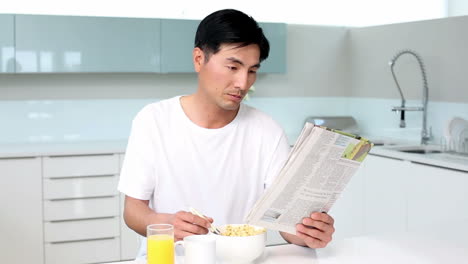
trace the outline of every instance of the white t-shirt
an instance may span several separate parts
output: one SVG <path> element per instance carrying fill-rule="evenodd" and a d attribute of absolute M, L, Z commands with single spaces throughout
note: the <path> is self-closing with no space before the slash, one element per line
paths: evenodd
<path fill-rule="evenodd" d="M 150 206 L 158 213 L 173 213 L 193 207 L 204 214 L 213 218 L 215 225 L 242 223 L 253 205 L 276 176 L 286 160 L 290 149 L 284 131 L 271 117 L 252 107 L 242 104 L 235 119 L 227 125 L 218 129 L 206 129 L 195 124 L 183 113 L 179 96 L 145 106 L 134 118 L 118 186 L 119 191 L 131 197 L 143 200 L 150 200 Z"/>

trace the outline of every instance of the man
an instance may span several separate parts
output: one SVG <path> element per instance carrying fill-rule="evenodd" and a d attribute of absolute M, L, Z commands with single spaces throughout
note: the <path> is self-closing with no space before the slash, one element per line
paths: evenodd
<path fill-rule="evenodd" d="M 251 107 L 240 103 L 255 81 L 260 62 L 268 57 L 269 44 L 257 22 L 242 12 L 234 10 L 220 10 L 203 19 L 197 30 L 193 58 L 195 70 L 198 74 L 198 88 L 194 94 L 172 98 L 148 105 L 141 110 L 134 119 L 119 183 L 119 190 L 126 194 L 124 216 L 127 226 L 144 236 L 146 225 L 157 223 L 169 223 L 174 225 L 176 241 L 193 234 L 206 234 L 211 223 L 215 220 L 217 225 L 241 223 L 255 202 L 276 176 L 287 158 L 289 150 L 287 139 L 281 127 L 269 116 Z M 281 233 L 285 240 L 298 245 L 319 248 L 326 246 L 331 240 L 334 230 L 332 217 L 324 213 L 315 212 L 298 224 L 296 235 Z M 206 220 L 187 212 L 190 206 L 211 217 Z"/>

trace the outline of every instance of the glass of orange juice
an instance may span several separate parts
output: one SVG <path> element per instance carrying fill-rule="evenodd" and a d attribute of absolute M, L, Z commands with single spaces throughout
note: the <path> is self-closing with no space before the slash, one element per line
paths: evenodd
<path fill-rule="evenodd" d="M 174 227 L 169 224 L 153 224 L 147 226 L 147 264 L 174 264 Z"/>

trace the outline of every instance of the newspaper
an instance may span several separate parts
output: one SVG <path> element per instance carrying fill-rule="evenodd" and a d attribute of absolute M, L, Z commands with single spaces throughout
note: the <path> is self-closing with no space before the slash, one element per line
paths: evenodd
<path fill-rule="evenodd" d="M 306 123 L 284 166 L 275 180 L 253 207 L 247 217 L 246 223 L 293 234 L 296 233 L 296 224 L 301 222 L 303 217 L 309 216 L 311 212 L 328 212 L 360 165 L 370 150 L 373 144 L 366 139 L 339 131 L 315 125 L 311 123 Z"/>

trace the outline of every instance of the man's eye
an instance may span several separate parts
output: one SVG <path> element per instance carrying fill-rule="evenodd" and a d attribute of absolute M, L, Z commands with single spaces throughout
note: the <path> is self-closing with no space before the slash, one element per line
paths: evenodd
<path fill-rule="evenodd" d="M 227 66 L 228 69 L 233 70 L 237 70 L 237 67 L 233 66 Z"/>
<path fill-rule="evenodd" d="M 249 73 L 256 74 L 258 72 L 255 70 L 250 70 Z"/>

